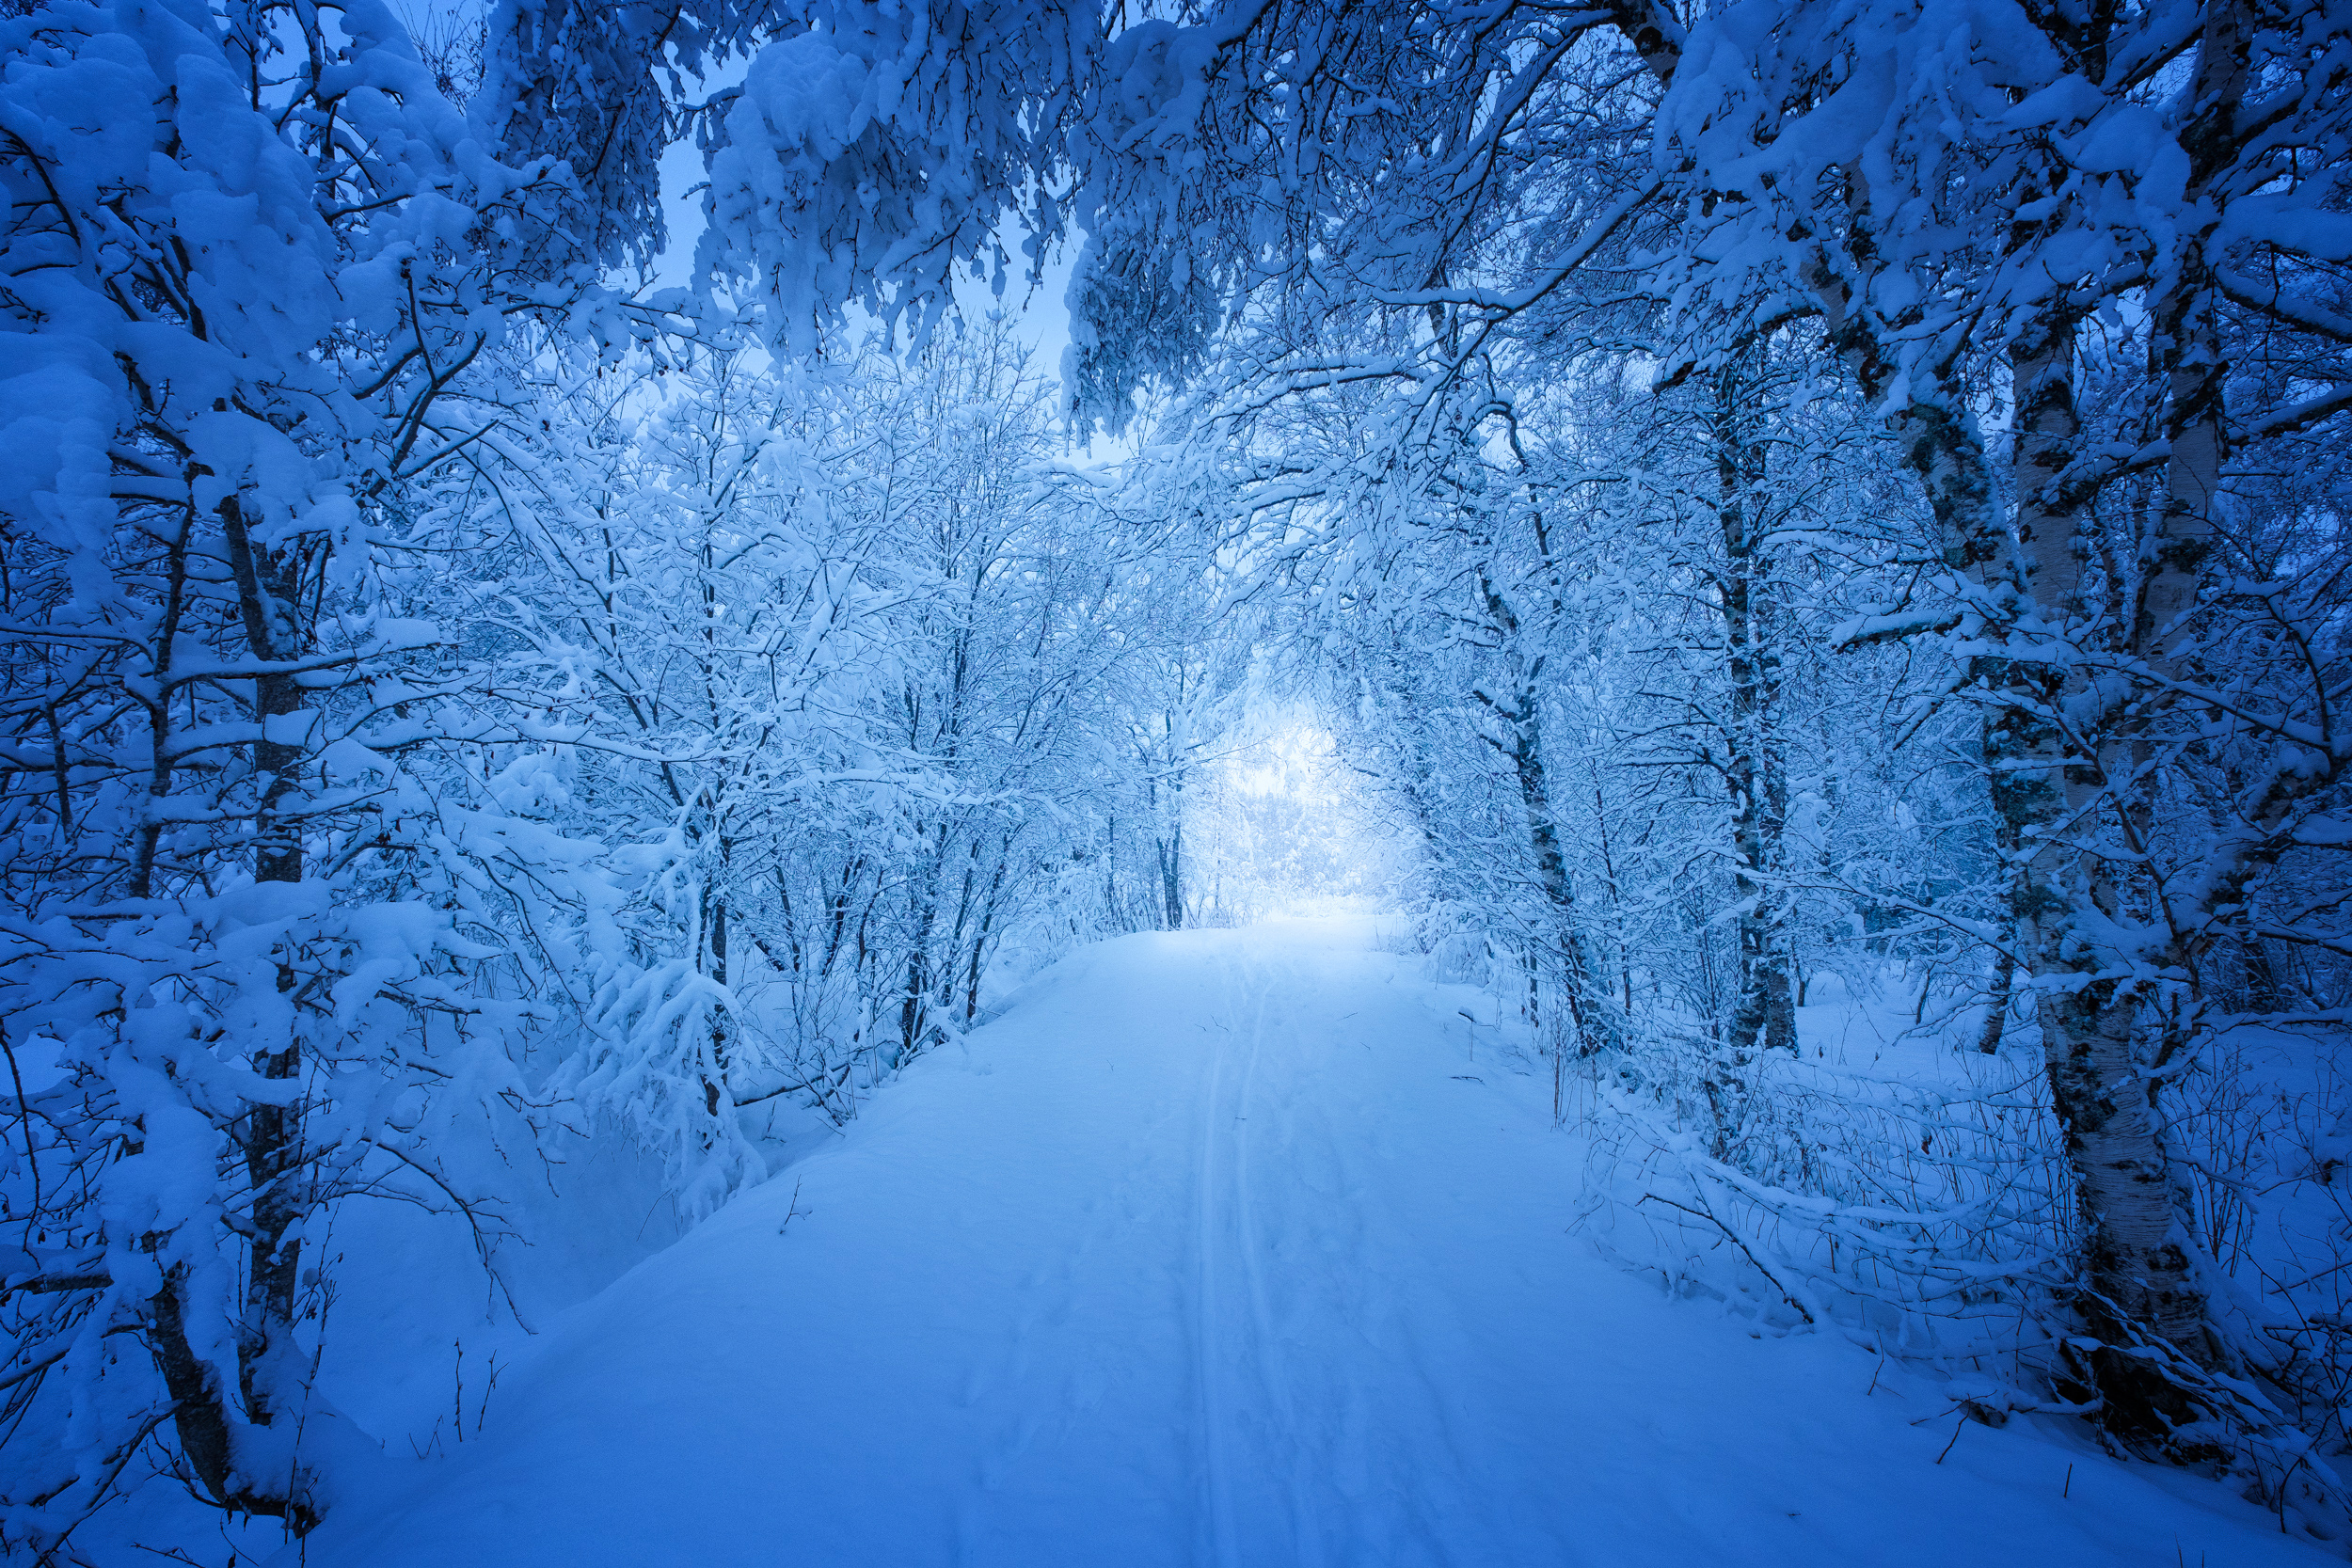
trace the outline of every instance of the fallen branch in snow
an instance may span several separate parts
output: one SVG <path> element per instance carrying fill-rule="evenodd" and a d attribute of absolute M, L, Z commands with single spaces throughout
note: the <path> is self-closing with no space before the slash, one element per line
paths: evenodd
<path fill-rule="evenodd" d="M 1652 1193 L 1645 1193 L 1640 1202 L 1655 1201 L 1709 1222 L 1736 1245 L 1765 1278 L 1770 1281 L 1790 1306 L 1799 1312 L 1808 1325 L 1817 1323 L 1814 1315 L 1757 1257 L 1756 1253 L 1737 1232 L 1712 1212 L 1701 1208 L 1693 1208 Z"/>

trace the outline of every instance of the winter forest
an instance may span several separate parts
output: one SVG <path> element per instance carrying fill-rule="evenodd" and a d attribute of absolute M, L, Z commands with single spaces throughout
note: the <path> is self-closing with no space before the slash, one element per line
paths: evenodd
<path fill-rule="evenodd" d="M 0 1552 L 34 1564 L 1061 1564 L 2298 1563 L 2344 1558 L 2352 1513 L 2352 5 L 2341 0 L 0 0 Z"/>

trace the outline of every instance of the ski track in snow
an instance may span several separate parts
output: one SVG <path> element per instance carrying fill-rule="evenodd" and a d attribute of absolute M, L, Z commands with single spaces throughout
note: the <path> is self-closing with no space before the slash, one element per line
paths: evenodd
<path fill-rule="evenodd" d="M 1827 1336 L 1763 1340 L 1708 1303 L 1677 1302 L 1596 1259 L 1565 1228 L 1582 1164 L 1571 1137 L 1549 1127 L 1549 1085 L 1481 1060 L 1409 961 L 1373 950 L 1359 923 L 1297 922 L 1249 929 L 1125 938 L 1083 951 L 1026 987 L 1000 1021 L 909 1069 L 842 1137 L 566 1315 L 501 1382 L 480 1436 L 342 1508 L 288 1561 L 322 1568 L 534 1568 L 751 1563 L 824 1567 L 1480 1568 L 1702 1564 L 2309 1564 L 2336 1560 L 2205 1482 L 2106 1458 L 2062 1426 L 1966 1427 L 1938 1465 L 1953 1427 L 1930 1384 L 1892 1377 L 1866 1399 L 1871 1358 Z"/>

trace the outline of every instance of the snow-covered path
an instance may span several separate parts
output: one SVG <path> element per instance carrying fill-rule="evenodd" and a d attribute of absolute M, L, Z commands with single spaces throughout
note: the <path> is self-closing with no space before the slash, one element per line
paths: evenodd
<path fill-rule="evenodd" d="M 378 1505 L 344 1509 L 307 1544 L 312 1568 L 774 1564 L 845 1567 L 1461 1564 L 1467 1568 L 1658 1564 L 2313 1563 L 2330 1560 L 2198 1481 L 2113 1463 L 2026 1424 L 1954 1432 L 1923 1387 L 1865 1395 L 1872 1362 L 1827 1337 L 1761 1340 L 1708 1305 L 1676 1301 L 1594 1259 L 1565 1228 L 1581 1164 L 1549 1120 L 1548 1087 L 1468 1057 L 1467 1027 L 1356 924 L 1306 924 L 1118 940 L 1079 953 L 1026 989 L 997 1022 L 910 1069 L 844 1137 L 567 1315 L 500 1385 L 485 1433 Z"/>

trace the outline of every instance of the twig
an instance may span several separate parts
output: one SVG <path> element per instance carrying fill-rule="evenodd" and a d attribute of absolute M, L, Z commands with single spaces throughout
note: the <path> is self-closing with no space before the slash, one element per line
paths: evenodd
<path fill-rule="evenodd" d="M 1760 1260 L 1739 1234 L 1710 1212 L 1690 1207 L 1652 1194 L 1645 1194 L 1642 1201 L 1654 1200 L 1711 1223 L 1738 1246 L 1750 1261 L 1780 1292 L 1788 1305 L 1798 1311 L 1808 1325 L 1817 1324 L 1814 1316 Z"/>

